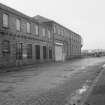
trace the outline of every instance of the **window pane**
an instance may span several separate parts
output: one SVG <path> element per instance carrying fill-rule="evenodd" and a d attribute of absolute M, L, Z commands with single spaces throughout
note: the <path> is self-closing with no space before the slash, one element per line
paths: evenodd
<path fill-rule="evenodd" d="M 38 35 L 38 30 L 39 32 L 38 28 L 38 25 L 35 25 L 35 34 Z"/>
<path fill-rule="evenodd" d="M 58 33 L 60 36 L 60 29 L 58 27 Z"/>
<path fill-rule="evenodd" d="M 18 19 L 16 19 L 16 28 L 19 32 L 20 30 L 20 20 Z"/>
<path fill-rule="evenodd" d="M 3 14 L 3 27 L 8 27 L 8 15 L 7 14 Z"/>
<path fill-rule="evenodd" d="M 6 54 L 10 54 L 10 42 L 6 40 L 2 42 L 2 50 L 3 56 L 8 55 Z"/>
<path fill-rule="evenodd" d="M 30 23 L 27 23 L 27 33 L 30 33 Z"/>
<path fill-rule="evenodd" d="M 48 38 L 52 37 L 51 36 L 51 33 L 48 29 Z"/>
<path fill-rule="evenodd" d="M 63 29 L 62 28 L 61 33 L 62 37 L 64 33 Z"/>
<path fill-rule="evenodd" d="M 56 33 L 56 26 L 54 26 L 54 33 Z"/>
<path fill-rule="evenodd" d="M 45 36 L 45 29 L 43 27 L 42 32 L 43 36 Z"/>

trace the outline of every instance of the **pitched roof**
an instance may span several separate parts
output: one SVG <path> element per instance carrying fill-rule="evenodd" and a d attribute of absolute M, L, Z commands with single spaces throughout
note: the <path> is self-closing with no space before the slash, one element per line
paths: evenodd
<path fill-rule="evenodd" d="M 53 21 L 49 19 L 39 15 L 32 17 L 40 23 L 46 22 L 50 22 Z"/>

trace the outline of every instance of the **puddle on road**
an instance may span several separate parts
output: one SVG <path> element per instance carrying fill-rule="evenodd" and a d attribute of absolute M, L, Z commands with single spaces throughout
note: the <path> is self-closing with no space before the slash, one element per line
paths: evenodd
<path fill-rule="evenodd" d="M 79 70 L 83 70 L 87 67 L 86 66 L 82 66 L 80 67 L 66 67 L 68 68 L 63 70 L 66 71 L 73 71 L 78 69 Z"/>
<path fill-rule="evenodd" d="M 105 64 L 103 64 L 102 68 L 105 68 Z"/>
<path fill-rule="evenodd" d="M 79 68 L 82 69 L 82 70 L 86 68 L 86 66 L 83 66 Z"/>
<path fill-rule="evenodd" d="M 81 88 L 82 89 L 77 90 L 77 94 L 82 94 L 87 91 L 87 90 L 89 86 L 85 85 Z"/>
<path fill-rule="evenodd" d="M 67 98 L 67 103 L 64 105 L 81 105 L 82 100 L 86 94 L 86 93 L 89 88 L 88 83 L 92 81 L 89 80 L 86 80 L 86 83 L 84 84 L 83 85 L 80 89 L 77 89 L 74 93 L 70 95 L 71 96 Z"/>
<path fill-rule="evenodd" d="M 14 87 L 13 86 L 9 86 L 1 90 L 0 88 L 0 92 L 6 93 L 10 92 L 14 90 Z"/>
<path fill-rule="evenodd" d="M 72 68 L 66 68 L 68 69 L 64 69 L 64 71 L 74 71 L 76 69 Z"/>

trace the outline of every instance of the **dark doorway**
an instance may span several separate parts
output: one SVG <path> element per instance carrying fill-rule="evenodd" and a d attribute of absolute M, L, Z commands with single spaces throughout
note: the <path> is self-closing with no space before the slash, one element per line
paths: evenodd
<path fill-rule="evenodd" d="M 27 44 L 27 57 L 28 59 L 32 59 L 32 44 Z"/>
<path fill-rule="evenodd" d="M 52 48 L 49 48 L 49 59 L 52 59 Z"/>
<path fill-rule="evenodd" d="M 43 59 L 47 59 L 47 47 L 45 46 L 43 46 Z"/>
<path fill-rule="evenodd" d="M 36 57 L 37 60 L 41 59 L 40 58 L 40 45 L 35 45 Z"/>
<path fill-rule="evenodd" d="M 21 60 L 22 58 L 23 51 L 22 50 L 22 45 L 23 47 L 22 43 L 17 43 L 16 46 L 16 58 L 17 60 Z"/>

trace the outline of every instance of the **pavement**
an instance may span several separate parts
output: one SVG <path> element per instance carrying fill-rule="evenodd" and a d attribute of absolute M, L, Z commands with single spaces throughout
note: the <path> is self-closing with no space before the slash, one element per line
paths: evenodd
<path fill-rule="evenodd" d="M 99 75 L 97 77 L 94 82 L 90 92 L 83 105 L 105 105 L 105 64 L 103 68 L 103 69 Z"/>

